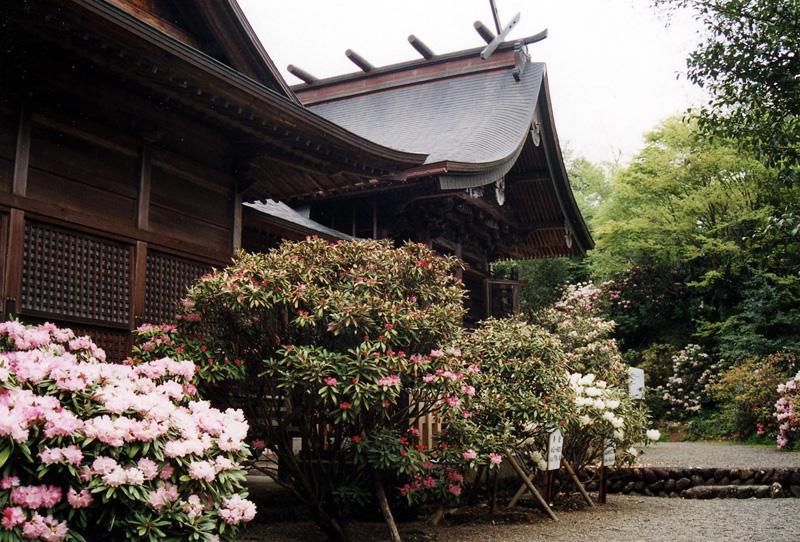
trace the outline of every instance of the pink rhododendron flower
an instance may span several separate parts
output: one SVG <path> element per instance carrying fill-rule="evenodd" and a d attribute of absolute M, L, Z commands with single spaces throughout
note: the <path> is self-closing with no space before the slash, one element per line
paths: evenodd
<path fill-rule="evenodd" d="M 158 466 L 156 462 L 150 459 L 145 457 L 140 459 L 137 463 L 137 468 L 141 471 L 143 475 L 145 480 L 151 480 L 155 478 L 158 474 Z"/>
<path fill-rule="evenodd" d="M 88 489 L 84 489 L 77 493 L 74 488 L 70 488 L 67 494 L 67 500 L 71 507 L 76 509 L 88 507 L 93 502 L 93 498 Z"/>
<path fill-rule="evenodd" d="M 255 516 L 256 512 L 256 508 L 254 503 L 237 495 L 234 495 L 226 500 L 223 508 L 219 510 L 220 517 L 227 523 L 233 525 L 243 522 L 250 522 Z"/>
<path fill-rule="evenodd" d="M 3 512 L 3 517 L 1 523 L 4 529 L 8 530 L 12 530 L 17 526 L 25 522 L 27 518 L 23 510 L 19 507 L 6 507 Z"/>
<path fill-rule="evenodd" d="M 173 476 L 174 472 L 174 468 L 172 465 L 166 464 L 162 469 L 159 475 L 159 478 L 163 480 L 167 480 L 171 478 Z"/>
<path fill-rule="evenodd" d="M 209 461 L 194 461 L 189 464 L 188 473 L 191 478 L 195 480 L 203 480 L 207 482 L 213 481 L 216 475 L 216 469 Z"/>
<path fill-rule="evenodd" d="M 14 476 L 9 476 L 0 480 L 0 489 L 8 490 L 20 485 L 20 481 L 18 477 Z"/>
<path fill-rule="evenodd" d="M 379 379 L 379 385 L 386 387 L 399 386 L 401 382 L 400 376 L 395 375 L 389 375 Z"/>
<path fill-rule="evenodd" d="M 38 485 L 34 486 L 19 486 L 14 488 L 11 492 L 10 498 L 12 503 L 19 506 L 30 509 L 47 508 L 52 508 L 61 501 L 63 494 L 61 488 L 49 485 Z"/>
<path fill-rule="evenodd" d="M 327 386 L 331 386 L 332 387 L 337 385 L 337 379 L 334 377 L 327 377 L 323 379 L 323 381 Z"/>
<path fill-rule="evenodd" d="M 493 452 L 489 454 L 490 463 L 497 465 L 501 464 L 503 459 L 501 455 L 497 453 Z"/>
<path fill-rule="evenodd" d="M 472 449 L 468 449 L 462 453 L 464 460 L 469 461 L 476 459 L 477 455 L 476 451 Z"/>
<path fill-rule="evenodd" d="M 457 484 L 450 484 L 448 487 L 448 491 L 453 495 L 457 497 L 461 494 L 462 490 L 462 489 L 461 485 Z"/>

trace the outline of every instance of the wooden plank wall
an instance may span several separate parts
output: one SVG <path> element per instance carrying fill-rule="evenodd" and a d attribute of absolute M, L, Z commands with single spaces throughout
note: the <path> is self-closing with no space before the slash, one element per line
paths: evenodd
<path fill-rule="evenodd" d="M 115 357 L 121 357 L 130 344 L 129 333 L 148 314 L 165 314 L 165 304 L 182 296 L 183 283 L 213 266 L 224 265 L 239 242 L 240 226 L 236 206 L 241 204 L 232 175 L 208 165 L 208 156 L 194 158 L 187 144 L 187 155 L 180 155 L 140 138 L 105 127 L 100 133 L 90 124 L 59 116 L 60 112 L 0 101 L 0 256 L 0 307 L 4 319 L 10 314 L 34 321 L 49 320 L 94 333 Z M 35 297 L 45 291 L 51 296 L 75 299 L 76 289 L 88 284 L 94 296 L 127 295 L 123 307 L 130 307 L 127 319 L 102 320 L 85 307 L 79 311 L 41 310 L 60 306 Z M 58 262 L 43 263 L 55 242 L 61 243 Z M 145 295 L 148 283 L 160 285 L 157 295 Z M 80 255 L 64 258 L 65 243 Z M 39 280 L 47 280 L 47 288 L 30 289 Z M 119 258 L 128 253 L 130 261 L 120 268 Z M 158 269 L 159 277 L 147 277 L 148 269 Z M 87 265 L 96 267 L 87 282 Z M 147 307 L 148 300 L 157 300 L 159 307 Z M 172 268 L 180 277 L 164 276 Z M 153 265 L 156 258 L 170 265 Z"/>

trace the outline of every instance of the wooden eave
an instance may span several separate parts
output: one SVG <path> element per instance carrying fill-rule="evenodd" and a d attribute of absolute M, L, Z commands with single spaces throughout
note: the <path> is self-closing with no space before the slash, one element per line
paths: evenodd
<path fill-rule="evenodd" d="M 246 134 L 251 141 L 250 155 L 284 160 L 288 164 L 284 169 L 298 169 L 289 176 L 294 179 L 277 190 L 268 176 L 255 177 L 253 171 L 248 172 L 248 198 L 289 197 L 299 194 L 349 189 L 360 180 L 376 178 L 423 163 L 425 156 L 386 148 L 359 137 L 303 108 L 249 77 L 141 21 L 116 7 L 99 0 L 57 0 L 52 3 L 36 3 L 44 8 L 40 14 L 50 25 L 41 39 L 70 44 L 72 52 L 110 69 L 122 78 L 131 79 L 169 97 L 175 102 L 192 109 L 204 118 Z M 331 179 L 323 189 L 304 180 L 313 174 L 319 179 Z M 285 155 L 275 151 L 276 147 L 284 149 Z M 304 167 L 313 173 L 302 172 Z"/>
<path fill-rule="evenodd" d="M 258 38 L 241 9 L 236 0 L 201 0 L 196 3 L 196 9 L 215 34 L 231 61 L 234 68 L 243 73 L 263 83 L 272 82 L 278 86 L 285 96 L 292 101 L 299 104 L 299 101 L 276 67 Z"/>

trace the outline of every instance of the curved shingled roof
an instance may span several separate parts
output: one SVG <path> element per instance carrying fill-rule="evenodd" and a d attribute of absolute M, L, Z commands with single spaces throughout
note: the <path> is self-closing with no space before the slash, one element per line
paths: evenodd
<path fill-rule="evenodd" d="M 581 254 L 593 247 L 593 242 L 572 194 L 564 165 L 552 116 L 545 64 L 532 62 L 526 53 L 515 49 L 512 44 L 504 44 L 486 61 L 480 59 L 480 49 L 459 52 L 441 56 L 317 81 L 294 87 L 297 96 L 311 111 L 357 135 L 391 149 L 428 155 L 423 165 L 406 172 L 401 181 L 423 176 L 437 178 L 439 191 L 453 194 L 503 181 L 510 200 L 504 207 L 501 201 L 497 210 L 525 238 L 505 245 L 503 252 L 507 257 L 521 258 Z"/>
<path fill-rule="evenodd" d="M 308 105 L 313 112 L 364 138 L 399 151 L 428 154 L 425 164 L 447 161 L 452 163 L 498 165 L 512 157 L 519 149 L 530 128 L 544 73 L 544 64 L 536 63 L 527 65 L 519 82 L 514 82 L 507 69 L 488 72 L 475 72 L 465 75 L 432 81 L 422 85 L 407 85 L 332 101 Z"/>

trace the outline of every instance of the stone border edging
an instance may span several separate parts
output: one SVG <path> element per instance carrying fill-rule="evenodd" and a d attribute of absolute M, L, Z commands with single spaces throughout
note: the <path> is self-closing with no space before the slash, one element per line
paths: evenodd
<path fill-rule="evenodd" d="M 742 494 L 741 498 L 765 496 L 800 498 L 800 468 L 767 468 L 763 469 L 741 468 L 687 468 L 665 467 L 634 467 L 611 469 L 607 471 L 609 493 L 637 494 L 649 496 L 698 498 L 697 494 L 705 495 L 699 498 L 710 498 Z M 588 469 L 583 478 L 595 478 L 586 488 L 595 492 L 598 488 L 594 469 Z M 752 492 L 732 490 L 730 486 L 762 486 Z M 690 488 L 725 487 L 724 491 L 720 489 L 687 492 Z M 763 486 L 772 489 L 764 494 Z M 781 488 L 774 488 L 774 484 L 779 484 Z"/>

